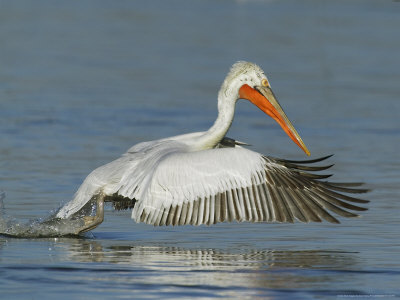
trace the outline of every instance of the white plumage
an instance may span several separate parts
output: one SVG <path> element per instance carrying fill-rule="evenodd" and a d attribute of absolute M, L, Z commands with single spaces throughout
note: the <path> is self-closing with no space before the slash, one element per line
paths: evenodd
<path fill-rule="evenodd" d="M 219 222 L 235 220 L 239 221 L 266 222 L 320 221 L 325 219 L 331 222 L 338 222 L 328 211 L 348 217 L 357 215 L 342 209 L 366 210 L 347 202 L 366 203 L 367 201 L 347 196 L 337 192 L 360 193 L 367 190 L 353 188 L 356 184 L 330 183 L 319 180 L 328 176 L 311 174 L 304 171 L 319 171 L 329 167 L 307 167 L 302 163 L 267 157 L 242 147 L 243 144 L 225 137 L 233 119 L 236 101 L 240 98 L 249 100 L 277 121 L 294 142 L 308 154 L 308 150 L 276 100 L 264 72 L 254 64 L 246 62 L 237 62 L 232 68 L 224 82 L 218 95 L 218 119 L 208 131 L 182 135 L 155 141 L 140 143 L 131 148 L 120 158 L 96 169 L 87 177 L 77 192 L 74 199 L 61 208 L 57 213 L 58 218 L 69 218 L 79 213 L 85 205 L 96 200 L 99 207 L 95 217 L 89 217 L 80 231 L 86 231 L 94 228 L 103 221 L 102 203 L 109 201 L 116 205 L 120 202 L 122 208 L 133 207 L 132 218 L 137 221 L 155 225 L 213 224 Z M 323 159 L 307 161 L 310 163 L 317 162 Z M 122 205 L 123 201 L 128 202 L 129 206 Z"/>

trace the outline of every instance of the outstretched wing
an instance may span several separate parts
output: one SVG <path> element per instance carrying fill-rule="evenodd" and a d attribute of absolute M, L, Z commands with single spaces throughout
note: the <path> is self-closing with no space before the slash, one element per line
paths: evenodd
<path fill-rule="evenodd" d="M 329 157 L 306 161 L 291 161 L 268 157 L 241 147 L 213 149 L 196 152 L 180 152 L 170 153 L 159 161 L 145 187 L 138 187 L 142 190 L 140 198 L 125 191 L 137 191 L 137 187 L 118 192 L 121 196 L 137 200 L 131 216 L 136 220 L 155 225 L 211 224 L 227 221 L 274 222 L 293 222 L 297 220 L 304 222 L 320 222 L 324 219 L 333 223 L 340 223 L 331 213 L 347 217 L 359 216 L 352 211 L 362 211 L 367 209 L 351 203 L 367 203 L 368 201 L 348 196 L 342 193 L 365 193 L 366 189 L 354 188 L 361 184 L 334 183 L 321 181 L 330 175 L 317 175 L 308 172 L 324 170 L 331 166 L 316 167 L 303 165 L 307 163 L 316 163 Z"/>

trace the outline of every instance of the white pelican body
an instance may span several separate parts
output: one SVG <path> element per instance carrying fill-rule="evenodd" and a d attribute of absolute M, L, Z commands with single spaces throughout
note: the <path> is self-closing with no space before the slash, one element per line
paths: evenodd
<path fill-rule="evenodd" d="M 365 209 L 346 202 L 366 203 L 367 201 L 351 197 L 335 192 L 359 193 L 367 191 L 363 189 L 348 188 L 359 184 L 328 183 L 319 180 L 328 176 L 311 174 L 303 171 L 319 171 L 329 167 L 308 167 L 301 164 L 320 161 L 324 158 L 302 162 L 296 162 L 268 157 L 242 147 L 244 144 L 225 137 L 233 119 L 236 101 L 240 98 L 247 99 L 276 120 L 297 145 L 309 155 L 309 151 L 279 105 L 273 94 L 264 72 L 254 64 L 246 62 L 239 62 L 233 65 L 218 94 L 218 119 L 208 131 L 188 134 L 138 144 L 129 149 L 123 156 L 95 170 L 86 178 L 73 199 L 57 212 L 57 218 L 82 217 L 82 213 L 89 203 L 97 202 L 96 216 L 84 216 L 85 224 L 77 233 L 93 229 L 103 221 L 103 204 L 108 201 L 113 202 L 116 209 L 132 208 L 132 218 L 136 221 L 156 225 L 212 224 L 225 221 L 278 222 L 292 222 L 296 219 L 303 222 L 327 220 L 331 222 L 339 221 L 327 212 L 332 211 L 343 216 L 350 217 L 358 215 L 342 209 L 361 210 Z"/>

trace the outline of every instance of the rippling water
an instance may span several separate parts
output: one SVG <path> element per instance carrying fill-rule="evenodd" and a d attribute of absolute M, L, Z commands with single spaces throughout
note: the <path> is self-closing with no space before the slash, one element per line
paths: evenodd
<path fill-rule="evenodd" d="M 266 72 L 281 104 L 315 157 L 333 153 L 335 179 L 339 181 L 364 181 L 373 191 L 366 196 L 370 200 L 369 209 L 360 219 L 342 220 L 342 224 L 218 224 L 214 226 L 157 228 L 133 223 L 128 212 L 117 212 L 107 209 L 104 223 L 95 230 L 81 237 L 47 238 L 16 238 L 0 235 L 0 293 L 5 299 L 134 298 L 211 298 L 215 297 L 300 299 L 343 298 L 353 296 L 392 298 L 400 295 L 399 188 L 400 184 L 399 123 L 400 101 L 400 3 L 389 1 L 336 1 L 331 3 L 319 1 L 155 1 L 143 3 L 130 1 L 83 1 L 56 3 L 49 1 L 0 1 L 0 178 L 0 189 L 5 191 L 0 227 L 2 231 L 42 233 L 49 229 L 38 224 L 69 199 L 88 173 L 95 168 L 117 157 L 135 143 L 209 128 L 216 116 L 216 93 L 232 62 L 243 59 L 258 63 Z M 228 135 L 253 145 L 252 149 L 269 155 L 301 160 L 304 156 L 275 123 L 246 102 L 239 102 L 234 123 Z M 69 231 L 75 224 L 57 224 L 55 229 Z"/>

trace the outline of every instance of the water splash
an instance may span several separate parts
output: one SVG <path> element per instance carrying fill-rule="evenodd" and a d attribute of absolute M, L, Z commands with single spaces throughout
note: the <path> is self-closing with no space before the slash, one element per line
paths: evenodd
<path fill-rule="evenodd" d="M 72 218 L 66 219 L 61 219 L 56 216 L 56 212 L 50 213 L 47 217 L 29 221 L 25 223 L 19 221 L 7 215 L 4 206 L 5 193 L 0 191 L 0 235 L 13 236 L 11 237 L 27 238 L 56 237 L 72 235 L 77 235 L 78 229 L 84 224 L 82 219 L 84 212 L 80 215 L 77 215 Z"/>

